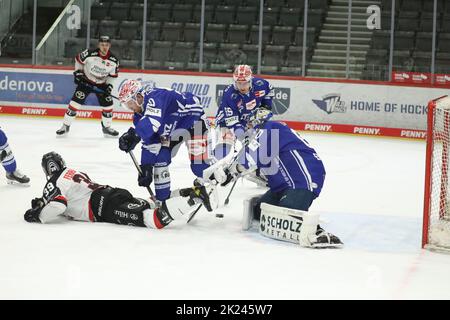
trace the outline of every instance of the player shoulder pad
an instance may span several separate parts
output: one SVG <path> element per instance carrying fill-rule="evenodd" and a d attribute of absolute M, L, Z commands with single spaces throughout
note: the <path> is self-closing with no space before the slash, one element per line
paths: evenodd
<path fill-rule="evenodd" d="M 236 89 L 235 89 L 233 85 L 229 85 L 224 91 L 224 98 L 229 101 L 235 101 L 239 100 L 239 94 Z"/>
<path fill-rule="evenodd" d="M 112 53 L 110 51 L 110 55 L 108 59 L 116 63 L 120 62 L 119 61 L 117 57 Z"/>
<path fill-rule="evenodd" d="M 84 50 L 77 55 L 78 59 L 82 62 L 84 62 L 88 57 L 93 56 L 93 54 L 95 51 L 96 50 L 92 50 L 86 49 Z"/>
<path fill-rule="evenodd" d="M 274 96 L 274 90 L 272 84 L 267 81 L 267 80 L 260 78 L 253 78 L 253 91 L 258 92 L 260 96 L 265 96 L 265 98 L 273 98 Z"/>
<path fill-rule="evenodd" d="M 158 101 L 157 97 L 150 93 L 145 97 L 144 106 L 144 116 L 162 117 L 162 109 L 158 106 L 157 105 L 157 101 Z"/>
<path fill-rule="evenodd" d="M 262 78 L 254 77 L 252 80 L 253 87 L 261 88 L 265 88 L 269 86 L 269 82 L 266 80 Z"/>

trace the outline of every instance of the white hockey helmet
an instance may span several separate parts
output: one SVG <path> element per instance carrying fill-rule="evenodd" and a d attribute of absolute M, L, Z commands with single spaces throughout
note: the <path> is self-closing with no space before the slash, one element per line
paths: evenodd
<path fill-rule="evenodd" d="M 251 88 L 251 84 L 253 76 L 252 71 L 250 66 L 246 65 L 238 65 L 235 69 L 233 75 L 234 85 L 235 89 L 240 91 L 242 93 L 247 93 Z"/>

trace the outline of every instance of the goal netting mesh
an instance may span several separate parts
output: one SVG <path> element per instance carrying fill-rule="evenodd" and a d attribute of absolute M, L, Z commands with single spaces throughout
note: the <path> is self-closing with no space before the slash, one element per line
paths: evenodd
<path fill-rule="evenodd" d="M 446 96 L 431 101 L 428 105 L 427 141 L 426 164 L 425 191 L 423 233 L 422 245 L 426 248 L 450 251 L 450 200 L 449 175 L 450 141 L 450 97 Z"/>

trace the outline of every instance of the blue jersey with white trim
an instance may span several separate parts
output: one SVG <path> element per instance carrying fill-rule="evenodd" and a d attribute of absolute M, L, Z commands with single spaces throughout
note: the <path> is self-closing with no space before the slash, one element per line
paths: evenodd
<path fill-rule="evenodd" d="M 250 91 L 246 94 L 241 93 L 232 85 L 228 86 L 224 91 L 216 116 L 216 126 L 227 127 L 235 130 L 240 129 L 245 130 L 249 115 L 256 108 L 260 107 L 261 105 L 265 105 L 269 108 L 272 108 L 272 101 L 274 94 L 272 85 L 267 81 L 261 78 L 254 77 L 252 80 L 252 85 Z"/>
<path fill-rule="evenodd" d="M 172 89 L 160 88 L 155 88 L 147 92 L 143 92 L 144 96 L 143 109 L 142 114 L 135 113 L 133 120 L 137 133 L 141 138 L 144 145 L 148 145 L 162 142 L 160 137 L 165 137 L 169 138 L 176 129 L 190 129 L 196 121 L 198 121 L 204 114 L 204 110 L 200 103 L 200 98 L 189 92 L 179 92 Z"/>
<path fill-rule="evenodd" d="M 256 137 L 251 142 L 247 148 L 246 159 L 246 166 L 252 165 L 256 165 L 268 179 L 268 185 L 273 192 L 278 192 L 287 189 L 306 189 L 312 192 L 317 196 L 320 194 L 325 178 L 325 169 L 321 160 L 315 151 L 304 138 L 284 124 L 272 121 L 267 121 L 259 131 Z"/>

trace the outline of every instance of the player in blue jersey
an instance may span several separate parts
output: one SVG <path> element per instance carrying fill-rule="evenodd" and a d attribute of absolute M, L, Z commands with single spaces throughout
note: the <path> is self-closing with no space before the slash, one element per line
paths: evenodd
<path fill-rule="evenodd" d="M 0 127 L 0 161 L 6 172 L 7 184 L 15 184 L 13 183 L 21 184 L 28 184 L 30 180 L 27 176 L 21 173 L 17 168 L 17 164 L 13 154 L 9 146 L 7 137 L 3 130 Z"/>
<path fill-rule="evenodd" d="M 216 116 L 215 125 L 218 130 L 218 140 L 215 150 L 215 155 L 218 159 L 222 158 L 229 153 L 235 143 L 235 139 L 243 140 L 245 137 L 246 125 L 251 112 L 259 108 L 263 108 L 268 110 L 272 110 L 272 100 L 274 96 L 274 91 L 272 85 L 266 80 L 258 77 L 254 77 L 250 66 L 246 65 L 238 65 L 235 69 L 233 75 L 233 84 L 227 87 L 224 91 Z M 246 177 L 257 183 L 265 185 L 266 181 L 261 176 L 259 170 L 254 173 L 257 174 Z"/>
<path fill-rule="evenodd" d="M 261 213 L 261 203 L 266 203 L 276 206 L 304 211 L 308 211 L 312 203 L 320 194 L 324 183 L 326 172 L 322 161 L 313 148 L 298 133 L 291 129 L 287 125 L 269 120 L 272 115 L 271 111 L 263 109 L 253 111 L 248 120 L 247 126 L 252 138 L 240 160 L 228 169 L 228 181 L 232 181 L 249 169 L 259 168 L 263 174 L 267 177 L 269 190 L 255 201 L 252 209 L 253 217 L 258 220 Z M 341 241 L 335 236 L 324 231 L 318 224 L 314 240 L 316 246 L 342 246 Z"/>
<path fill-rule="evenodd" d="M 198 178 L 195 183 L 199 193 L 205 193 L 205 188 L 202 184 L 203 170 L 209 166 L 212 159 L 208 135 L 209 129 L 209 124 L 200 101 L 200 98 L 188 92 L 181 93 L 171 89 L 153 87 L 136 80 L 127 80 L 120 89 L 119 98 L 123 106 L 134 111 L 133 126 L 119 138 L 119 148 L 126 152 L 131 151 L 142 140 L 141 167 L 143 174 L 138 176 L 138 185 L 148 187 L 154 179 L 156 199 L 162 202 L 170 197 L 170 182 L 169 166 L 183 141 L 187 144 L 191 162 L 191 170 Z M 211 211 L 207 197 L 204 195 L 205 207 Z"/>
<path fill-rule="evenodd" d="M 250 66 L 246 65 L 240 65 L 235 68 L 233 75 L 234 83 L 226 88 L 223 93 L 222 99 L 220 103 L 216 117 L 216 126 L 233 130 L 234 134 L 239 138 L 245 131 L 245 127 L 251 112 L 258 108 L 272 109 L 272 101 L 274 94 L 272 86 L 269 82 L 261 78 L 253 77 Z"/>

